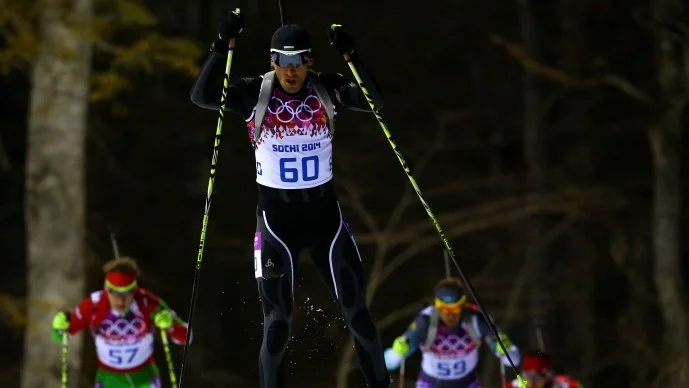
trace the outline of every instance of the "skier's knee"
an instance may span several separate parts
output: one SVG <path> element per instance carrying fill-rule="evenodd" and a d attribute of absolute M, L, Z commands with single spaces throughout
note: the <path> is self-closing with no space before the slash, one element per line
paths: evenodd
<path fill-rule="evenodd" d="M 356 289 L 354 285 L 356 281 L 352 275 L 351 271 L 347 270 L 343 270 L 340 275 L 339 282 L 339 290 L 338 294 L 339 298 L 339 303 L 345 308 L 353 308 L 356 302 L 357 296 Z"/>
<path fill-rule="evenodd" d="M 284 320 L 277 320 L 270 323 L 267 328 L 266 338 L 267 340 L 267 348 L 270 354 L 275 355 L 281 353 L 286 347 L 289 340 L 290 332 L 290 323 Z"/>
<path fill-rule="evenodd" d="M 275 314 L 281 317 L 279 318 L 290 316 L 292 315 L 293 304 L 291 292 L 291 288 L 289 282 L 284 276 L 280 278 L 266 279 L 259 279 L 258 284 L 260 298 L 264 316 L 274 315 Z"/>
<path fill-rule="evenodd" d="M 337 286 L 338 288 L 338 300 L 343 308 L 353 309 L 357 309 L 365 305 L 364 288 L 365 279 L 362 272 L 358 272 L 356 267 L 352 267 L 351 264 L 341 267 Z"/>
<path fill-rule="evenodd" d="M 357 335 L 362 337 L 367 340 L 371 341 L 375 339 L 377 331 L 375 325 L 369 311 L 365 308 L 356 311 L 348 320 L 353 332 Z"/>
<path fill-rule="evenodd" d="M 349 235 L 347 242 L 344 244 L 342 253 L 345 264 L 351 272 L 350 276 L 352 276 L 352 281 L 350 285 L 354 293 L 364 293 L 365 285 L 365 275 L 359 254 L 353 239 Z"/>

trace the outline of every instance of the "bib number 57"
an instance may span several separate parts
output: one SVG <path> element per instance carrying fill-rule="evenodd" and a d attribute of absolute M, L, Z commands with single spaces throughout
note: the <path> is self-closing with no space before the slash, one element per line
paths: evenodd
<path fill-rule="evenodd" d="M 138 351 L 138 348 L 127 348 L 125 349 L 110 349 L 109 352 L 110 361 L 113 365 L 130 364 L 134 359 Z"/>
<path fill-rule="evenodd" d="M 466 372 L 466 362 L 463 360 L 459 360 L 457 361 L 448 361 L 438 362 L 437 367 L 438 375 L 442 377 L 458 377 L 463 376 Z"/>
<path fill-rule="evenodd" d="M 317 155 L 306 157 L 301 158 L 301 163 L 299 163 L 297 158 L 281 158 L 279 161 L 280 178 L 282 182 L 291 183 L 297 183 L 300 179 L 303 181 L 313 181 L 318 179 L 319 175 L 319 159 Z"/>

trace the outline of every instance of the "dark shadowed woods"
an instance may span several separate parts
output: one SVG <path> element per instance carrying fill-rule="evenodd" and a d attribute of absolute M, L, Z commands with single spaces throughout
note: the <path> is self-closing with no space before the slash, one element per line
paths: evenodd
<path fill-rule="evenodd" d="M 527 0 L 490 4 L 475 1 L 430 3 L 425 7 L 406 8 L 395 2 L 285 0 L 287 19 L 312 31 L 317 70 L 350 74 L 346 64 L 327 44 L 326 27 L 339 22 L 357 39 L 358 50 L 382 88 L 386 104 L 384 116 L 425 195 L 454 246 L 457 258 L 492 316 L 523 351 L 543 345 L 554 357 L 556 370 L 577 376 L 587 387 L 685 387 L 689 385 L 688 260 L 686 236 L 687 145 L 689 77 L 689 7 L 679 0 L 629 1 L 605 0 Z M 40 1 L 0 0 L 0 117 L 0 342 L 0 386 L 25 388 L 58 386 L 60 347 L 49 339 L 50 322 L 56 309 L 70 307 L 101 284 L 100 264 L 112 257 L 107 226 L 116 225 L 121 252 L 138 259 L 144 271 L 142 283 L 165 298 L 183 317 L 187 315 L 217 114 L 191 105 L 188 92 L 224 12 L 240 5 L 247 25 L 235 52 L 231 76 L 261 74 L 267 69 L 270 36 L 279 23 L 277 2 L 90 0 Z M 444 273 L 442 244 L 372 114 L 340 112 L 335 150 L 336 185 L 365 263 L 369 283 L 368 298 L 386 344 L 391 342 L 430 299 L 431 288 Z M 252 272 L 255 189 L 252 155 L 242 120 L 229 115 L 225 122 L 194 325 L 196 339 L 190 350 L 186 387 L 256 387 L 262 319 Z M 348 332 L 306 256 L 297 272 L 295 329 L 289 351 L 288 373 L 291 387 L 362 387 Z M 71 343 L 71 380 L 90 386 L 95 363 L 92 340 Z M 480 364 L 485 387 L 497 387 L 500 380 L 498 363 L 487 353 Z M 418 355 L 408 361 L 407 378 L 418 373 Z M 179 369 L 181 348 L 172 351 Z"/>

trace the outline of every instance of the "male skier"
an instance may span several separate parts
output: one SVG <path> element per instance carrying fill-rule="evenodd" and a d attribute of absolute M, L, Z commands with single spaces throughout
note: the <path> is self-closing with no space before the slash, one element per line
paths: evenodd
<path fill-rule="evenodd" d="M 245 120 L 250 142 L 255 152 L 255 160 L 246 164 L 255 169 L 258 196 L 256 212 L 257 223 L 254 239 L 254 273 L 264 316 L 264 334 L 259 359 L 259 387 L 264 388 L 281 388 L 285 386 L 285 354 L 292 331 L 293 295 L 296 280 L 294 276 L 301 250 L 308 249 L 315 266 L 339 305 L 352 336 L 361 369 L 370 387 L 387 388 L 391 382 L 385 366 L 381 339 L 366 304 L 366 280 L 358 249 L 347 225 L 334 188 L 333 177 L 333 145 L 336 109 L 343 108 L 360 111 L 371 111 L 370 106 L 357 84 L 336 73 L 316 73 L 310 69 L 314 60 L 310 34 L 299 26 L 292 24 L 279 27 L 272 36 L 270 50 L 266 58 L 272 70 L 264 75 L 240 78 L 231 81 L 223 102 L 226 111 L 236 114 Z M 191 100 L 200 107 L 217 110 L 221 107 L 223 70 L 230 40 L 238 38 L 243 28 L 243 21 L 238 13 L 231 13 L 219 29 L 220 38 L 211 46 L 211 52 L 192 88 Z M 382 103 L 375 83 L 363 65 L 351 37 L 337 25 L 329 29 L 331 46 L 338 52 L 349 57 L 356 66 L 378 108 L 382 108 Z"/>
<path fill-rule="evenodd" d="M 396 370 L 404 360 L 418 349 L 422 352 L 421 372 L 416 383 L 416 388 L 481 388 L 476 371 L 478 363 L 480 345 L 485 342 L 491 350 L 506 366 L 510 364 L 489 326 L 480 314 L 478 307 L 474 304 L 466 302 L 466 296 L 459 280 L 447 277 L 436 284 L 435 291 L 434 305 L 427 307 L 419 313 L 415 320 L 408 328 L 404 335 L 395 339 L 392 348 L 387 349 L 385 353 L 386 364 L 389 370 Z M 511 343 L 505 334 L 500 333 L 500 338 L 507 349 L 511 360 L 517 365 L 520 356 L 518 348 Z"/>
<path fill-rule="evenodd" d="M 186 342 L 187 326 L 158 296 L 143 288 L 137 286 L 137 281 L 140 271 L 135 261 L 130 258 L 121 258 L 108 261 L 103 268 L 105 275 L 104 288 L 94 292 L 80 303 L 73 312 L 61 311 L 54 316 L 52 328 L 52 336 L 55 341 L 60 342 L 64 333 L 72 335 L 88 328 L 95 340 L 98 364 L 95 381 L 95 388 L 162 388 L 159 371 L 154 360 L 154 336 L 158 330 L 164 330 L 175 344 L 182 345 Z"/>

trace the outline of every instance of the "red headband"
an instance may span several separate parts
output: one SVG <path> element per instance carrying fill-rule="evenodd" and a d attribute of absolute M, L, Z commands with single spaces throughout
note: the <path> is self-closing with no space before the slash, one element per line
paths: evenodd
<path fill-rule="evenodd" d="M 117 287 L 125 287 L 130 285 L 136 281 L 136 274 L 131 272 L 110 272 L 105 275 L 106 280 L 111 284 Z"/>
<path fill-rule="evenodd" d="M 547 358 L 535 356 L 525 356 L 522 365 L 522 371 L 533 371 L 541 373 L 545 372 L 550 370 L 552 365 L 550 360 L 547 359 Z"/>

